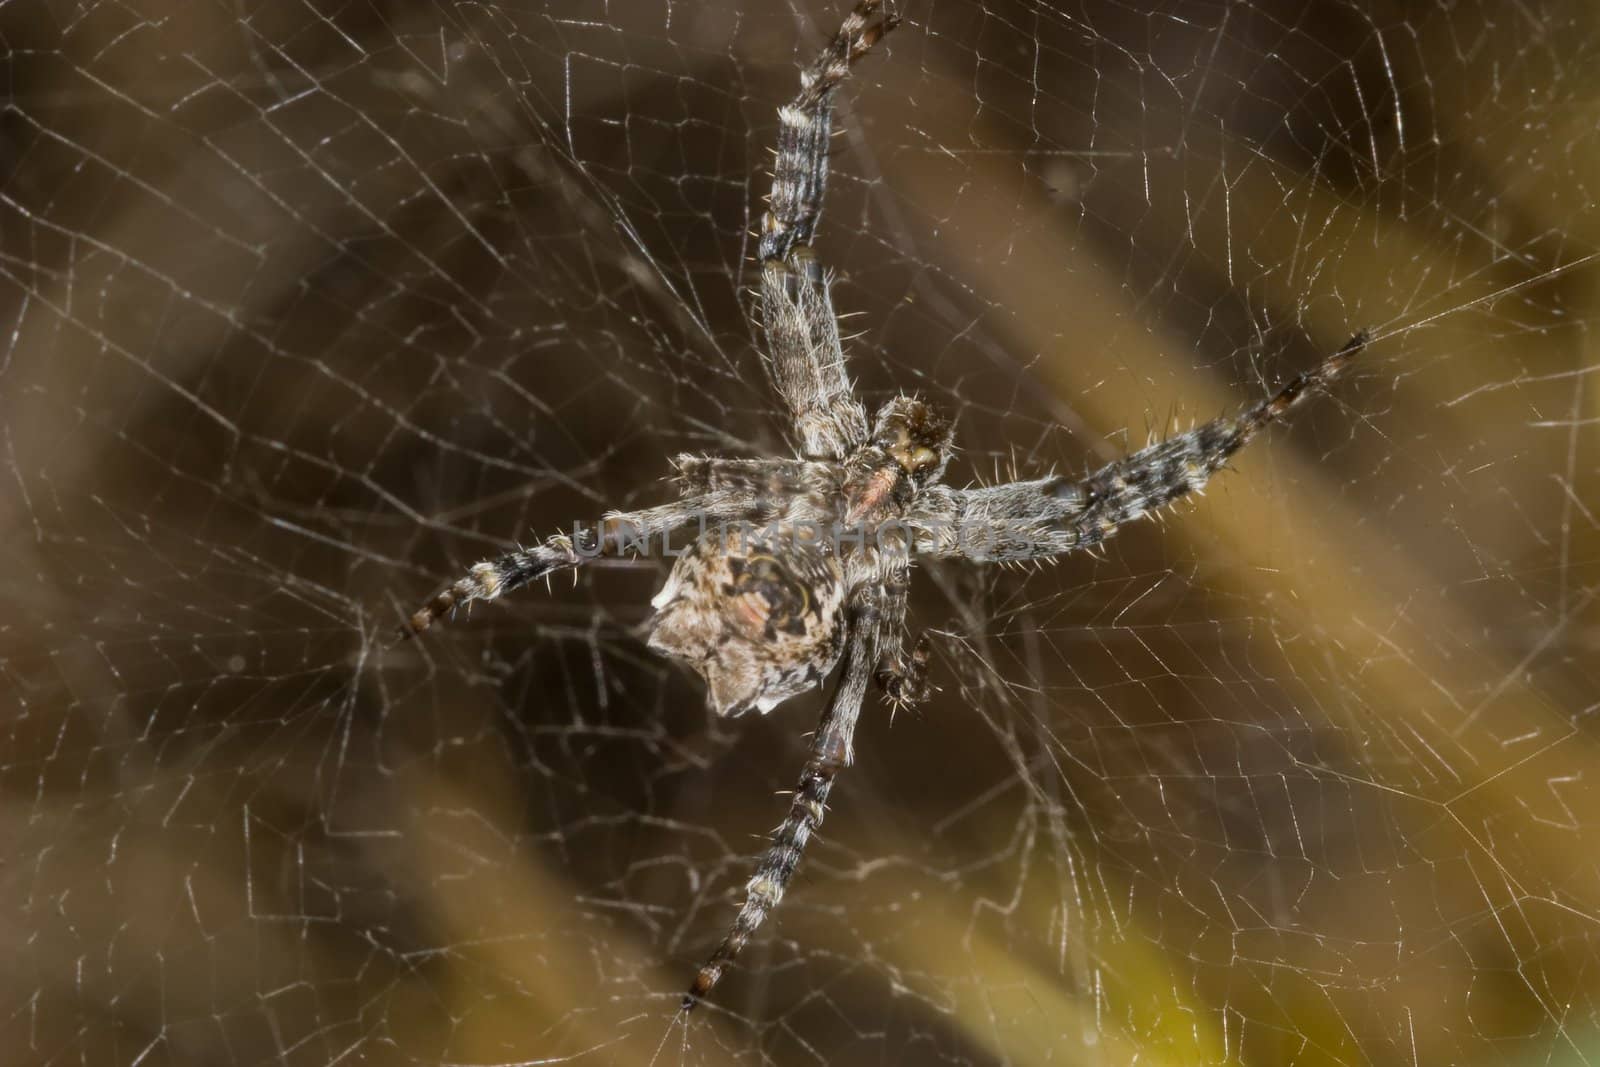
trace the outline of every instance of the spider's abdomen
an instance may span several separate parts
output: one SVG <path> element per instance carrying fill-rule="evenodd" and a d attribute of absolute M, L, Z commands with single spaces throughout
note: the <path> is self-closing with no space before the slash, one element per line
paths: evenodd
<path fill-rule="evenodd" d="M 754 708 L 766 712 L 787 698 L 817 686 L 837 662 L 843 645 L 842 619 L 845 584 L 841 566 L 826 546 L 783 528 L 770 538 L 739 529 L 710 530 L 677 561 L 664 587 L 651 603 L 656 609 L 649 646 L 688 663 L 706 680 L 711 707 L 721 715 L 735 715 Z"/>

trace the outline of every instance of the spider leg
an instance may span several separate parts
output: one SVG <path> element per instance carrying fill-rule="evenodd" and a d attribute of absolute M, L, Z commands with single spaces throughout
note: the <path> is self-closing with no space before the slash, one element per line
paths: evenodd
<path fill-rule="evenodd" d="M 927 678 L 927 668 L 931 653 L 931 644 L 926 634 L 919 635 L 910 652 L 905 651 L 906 623 L 911 572 L 911 559 L 902 544 L 897 551 L 887 550 L 881 554 L 876 580 L 883 589 L 882 605 L 878 618 L 878 656 L 874 678 L 879 688 L 895 708 L 909 707 L 926 699 L 930 690 Z"/>
<path fill-rule="evenodd" d="M 810 752 L 783 823 L 773 835 L 772 842 L 746 887 L 747 894 L 724 940 L 701 967 L 682 1001 L 682 1010 L 687 1012 L 709 993 L 770 912 L 777 907 L 800 862 L 809 839 L 823 821 L 826 802 L 837 773 L 853 761 L 852 737 L 873 669 L 878 623 L 875 604 L 860 602 L 851 618 L 845 665 L 834 692 L 819 721 Z"/>
<path fill-rule="evenodd" d="M 466 575 L 440 591 L 399 627 L 398 638 L 403 641 L 426 630 L 437 618 L 474 601 L 491 600 L 559 570 L 576 567 L 595 558 L 647 550 L 651 541 L 684 525 L 742 511 L 735 500 L 715 495 L 693 495 L 665 505 L 637 511 L 607 514 L 586 544 L 577 544 L 566 534 L 553 535 L 532 548 L 520 549 L 472 566 Z"/>
<path fill-rule="evenodd" d="M 827 491 L 830 465 L 813 461 L 763 458 L 751 459 L 702 456 L 686 453 L 673 458 L 674 480 L 683 494 L 718 494 L 748 505 L 748 510 L 757 511 L 782 505 L 794 496 L 813 491 Z"/>
<path fill-rule="evenodd" d="M 882 657 L 875 677 L 877 684 L 895 708 L 909 708 L 926 700 L 933 690 L 928 678 L 928 666 L 933 645 L 925 632 L 918 635 L 909 654 L 902 654 L 893 659 Z"/>
<path fill-rule="evenodd" d="M 898 25 L 899 17 L 883 10 L 883 0 L 860 0 L 842 23 L 834 37 L 801 73 L 801 89 L 795 97 L 779 110 L 780 126 L 771 194 L 763 225 L 759 253 L 762 262 L 787 260 L 795 245 L 809 245 L 821 210 L 827 176 L 832 94 L 847 76 L 851 65 L 874 47 L 880 39 Z"/>
<path fill-rule="evenodd" d="M 823 203 L 827 177 L 833 91 L 846 77 L 853 62 L 865 54 L 899 22 L 894 14 L 883 12 L 883 0 L 860 0 L 832 39 L 802 73 L 799 93 L 779 111 L 779 130 L 772 185 L 759 243 L 761 310 L 775 389 L 785 401 L 804 454 L 839 459 L 859 445 L 867 435 L 866 412 L 853 394 L 829 292 L 829 280 L 810 246 Z"/>
<path fill-rule="evenodd" d="M 1038 559 L 1094 546 L 1128 522 L 1151 513 L 1204 486 L 1219 469 L 1264 428 L 1283 419 L 1309 398 L 1323 392 L 1367 344 L 1368 335 L 1364 330 L 1313 369 L 1293 379 L 1276 394 L 1234 416 L 1223 417 L 1112 462 L 1082 481 L 1058 477 L 963 490 L 934 487 L 923 492 L 907 522 L 913 528 L 917 550 L 928 555 L 995 561 Z"/>

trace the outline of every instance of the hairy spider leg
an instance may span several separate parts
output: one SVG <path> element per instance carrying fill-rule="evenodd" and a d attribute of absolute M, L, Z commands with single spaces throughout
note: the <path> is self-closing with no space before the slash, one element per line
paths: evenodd
<path fill-rule="evenodd" d="M 681 1011 L 688 1012 L 713 989 L 725 971 L 773 909 L 777 907 L 797 869 L 810 838 L 823 822 L 826 802 L 837 773 L 853 762 L 853 734 L 873 670 L 876 653 L 877 606 L 868 596 L 857 600 L 848 621 L 849 633 L 845 664 L 834 692 L 819 721 L 808 758 L 792 798 L 790 809 L 746 888 L 747 894 L 724 940 L 701 967 L 681 1002 Z"/>
<path fill-rule="evenodd" d="M 774 508 L 782 501 L 809 491 L 826 481 L 830 467 L 826 464 L 796 459 L 752 458 L 733 458 L 682 453 L 672 459 L 674 470 L 673 479 L 682 494 L 718 494 L 731 498 L 747 497 L 750 510 L 764 504 Z"/>
<path fill-rule="evenodd" d="M 1124 524 L 1158 510 L 1188 494 L 1203 489 L 1211 477 L 1264 428 L 1283 419 L 1309 399 L 1323 392 L 1365 348 L 1370 336 L 1364 329 L 1313 369 L 1294 378 L 1276 394 L 1234 416 L 1223 417 L 1112 462 L 1083 480 L 1056 477 L 962 490 L 935 487 L 925 493 L 906 523 L 914 529 L 917 552 L 935 557 L 958 557 L 981 562 L 1042 559 L 1093 546 L 1111 536 Z"/>
<path fill-rule="evenodd" d="M 465 576 L 440 591 L 399 627 L 397 638 L 403 641 L 426 630 L 438 618 L 474 601 L 489 601 L 560 570 L 579 566 L 591 559 L 641 550 L 657 537 L 721 512 L 724 501 L 712 495 L 685 497 L 673 503 L 633 512 L 609 514 L 602 520 L 593 543 L 579 548 L 567 534 L 555 534 L 532 548 L 516 550 L 472 566 Z"/>
<path fill-rule="evenodd" d="M 876 573 L 871 580 L 882 592 L 882 605 L 878 621 L 878 657 L 874 678 L 879 688 L 897 710 L 919 703 L 928 696 L 927 666 L 931 655 L 931 644 L 926 634 L 921 634 L 907 653 L 905 643 L 912 564 L 905 532 L 895 531 L 901 536 L 881 545 Z"/>
<path fill-rule="evenodd" d="M 763 262 L 787 260 L 794 245 L 810 245 L 821 210 L 827 179 L 827 156 L 831 131 L 831 99 L 833 91 L 845 80 L 853 63 L 868 52 L 899 23 L 899 17 L 887 11 L 874 22 L 883 7 L 882 0 L 861 0 L 844 20 L 836 34 L 801 74 L 801 89 L 789 103 L 779 109 L 780 125 L 772 189 L 760 239 L 759 256 Z"/>
<path fill-rule="evenodd" d="M 767 338 L 768 369 L 776 390 L 787 405 L 803 455 L 840 459 L 858 447 L 867 437 L 866 411 L 853 394 L 825 271 L 810 247 L 826 191 L 833 92 L 848 74 L 850 67 L 898 23 L 898 17 L 883 10 L 882 0 L 862 0 L 844 20 L 835 36 L 801 74 L 800 92 L 779 111 L 779 129 L 771 190 L 759 240 L 762 324 Z"/>
<path fill-rule="evenodd" d="M 1322 393 L 1367 344 L 1368 334 L 1363 330 L 1315 368 L 1294 378 L 1272 397 L 1249 408 L 1236 417 L 1218 419 L 1104 467 L 1075 488 L 1085 506 L 1082 518 L 1073 525 L 1079 548 L 1092 546 L 1116 530 L 1119 526 L 1203 488 L 1213 474 L 1267 426 L 1284 418 L 1307 400 Z"/>

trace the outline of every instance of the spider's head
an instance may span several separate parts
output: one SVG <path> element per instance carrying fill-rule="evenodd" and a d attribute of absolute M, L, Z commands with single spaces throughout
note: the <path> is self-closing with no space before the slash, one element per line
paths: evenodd
<path fill-rule="evenodd" d="M 918 398 L 901 394 L 878 410 L 872 435 L 872 443 L 886 452 L 918 488 L 937 482 L 942 477 L 953 448 L 953 424 L 935 409 Z"/>

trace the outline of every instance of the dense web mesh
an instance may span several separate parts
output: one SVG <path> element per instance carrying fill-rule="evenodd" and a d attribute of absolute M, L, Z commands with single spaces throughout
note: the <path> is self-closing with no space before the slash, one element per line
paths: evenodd
<path fill-rule="evenodd" d="M 1201 501 L 1040 570 L 920 567 L 911 612 L 935 637 L 933 701 L 895 719 L 871 699 L 828 821 L 784 906 L 687 1026 L 677 999 L 726 924 L 803 758 L 820 693 L 758 718 L 717 721 L 692 674 L 650 655 L 640 638 L 661 562 L 597 564 L 388 648 L 393 625 L 471 562 L 613 509 L 664 502 L 673 453 L 778 454 L 789 445 L 746 312 L 777 107 L 844 7 L 811 1 L 351 3 L 0 3 L 0 710 L 0 1047 L 22 1064 L 629 1063 L 1582 1063 L 1600 1055 L 1600 885 L 1594 714 L 1600 706 L 1600 417 L 1597 13 L 1582 2 L 902 0 L 905 23 L 846 85 L 819 252 L 832 269 L 863 397 L 912 388 L 959 418 L 954 484 L 1079 470 L 1262 396 L 1369 325 L 1377 339 L 1337 393 L 1244 452 Z"/>

